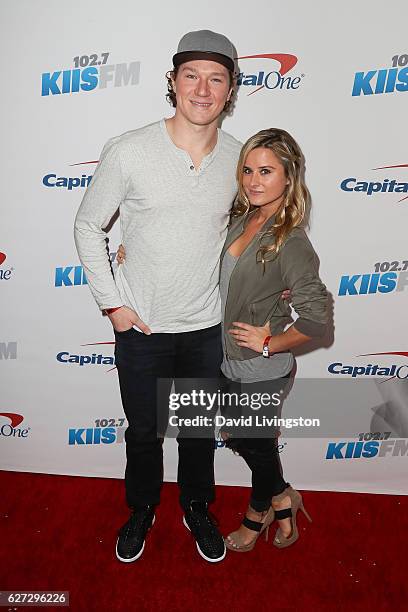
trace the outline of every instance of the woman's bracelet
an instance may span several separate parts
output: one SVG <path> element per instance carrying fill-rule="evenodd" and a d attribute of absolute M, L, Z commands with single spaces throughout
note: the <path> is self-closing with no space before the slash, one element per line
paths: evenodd
<path fill-rule="evenodd" d="M 268 347 L 269 342 L 272 337 L 272 336 L 268 335 L 270 336 L 266 336 L 263 342 L 263 346 L 262 355 L 264 358 L 269 358 L 272 354 L 270 353 L 269 346 Z"/>

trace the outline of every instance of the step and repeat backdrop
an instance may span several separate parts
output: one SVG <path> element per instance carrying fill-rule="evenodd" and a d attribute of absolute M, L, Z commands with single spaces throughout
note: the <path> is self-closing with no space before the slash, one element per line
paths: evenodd
<path fill-rule="evenodd" d="M 401 0 L 384 5 L 366 0 L 354 3 L 351 12 L 322 1 L 279 3 L 261 0 L 249 9 L 228 1 L 195 5 L 183 0 L 174 5 L 161 2 L 74 0 L 70 4 L 48 0 L 4 0 L 1 5 L 3 74 L 2 111 L 2 160 L 0 246 L 0 445 L 1 469 L 87 476 L 122 477 L 125 460 L 124 432 L 126 428 L 114 360 L 114 338 L 109 321 L 101 316 L 91 296 L 73 241 L 73 219 L 93 174 L 104 143 L 113 136 L 172 115 L 172 109 L 165 100 L 166 74 L 180 38 L 187 31 L 206 28 L 225 33 L 236 45 L 239 69 L 236 100 L 232 114 L 224 119 L 222 128 L 242 141 L 260 129 L 279 126 L 291 132 L 302 147 L 307 161 L 306 178 L 313 199 L 308 232 L 321 261 L 321 275 L 330 293 L 330 328 L 325 338 L 297 355 L 297 380 L 322 380 L 316 400 L 305 402 L 304 415 L 312 417 L 318 404 L 319 415 L 353 417 L 343 429 L 327 428 L 306 437 L 283 431 L 278 444 L 287 479 L 297 488 L 406 494 L 406 469 L 408 458 L 408 346 L 406 320 L 408 284 L 408 161 L 406 119 L 408 96 L 408 43 L 406 35 L 407 4 Z M 245 463 L 217 442 L 216 482 L 234 485 L 250 483 Z M 176 479 L 177 443 L 165 440 L 165 474 L 168 481 Z M 108 236 L 112 261 L 120 241 L 120 222 L 116 222 Z"/>

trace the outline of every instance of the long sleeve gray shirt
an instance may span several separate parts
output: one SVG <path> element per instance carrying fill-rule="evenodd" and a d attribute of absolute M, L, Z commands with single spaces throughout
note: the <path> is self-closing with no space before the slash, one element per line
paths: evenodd
<path fill-rule="evenodd" d="M 219 259 L 226 235 L 230 209 L 236 193 L 235 171 L 241 144 L 231 136 L 219 129 L 216 146 L 202 161 L 200 168 L 196 170 L 188 153 L 174 144 L 167 131 L 165 120 L 160 121 L 107 141 L 97 167 L 75 219 L 75 241 L 90 289 L 100 309 L 116 307 L 123 304 L 135 310 L 153 332 L 177 333 L 207 328 L 221 321 L 221 308 L 218 284 L 219 276 Z M 106 235 L 104 231 L 118 207 L 120 211 L 121 238 L 126 250 L 126 260 L 113 278 L 106 249 Z"/>

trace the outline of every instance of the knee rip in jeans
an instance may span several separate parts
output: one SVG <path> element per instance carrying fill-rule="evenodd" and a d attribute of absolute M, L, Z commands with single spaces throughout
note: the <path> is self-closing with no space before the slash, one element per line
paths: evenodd
<path fill-rule="evenodd" d="M 252 447 L 248 444 L 247 440 L 232 439 L 231 441 L 232 443 L 230 447 L 227 443 L 226 446 L 227 446 L 242 456 L 252 460 L 259 461 L 260 464 L 263 464 L 276 456 L 278 450 L 274 447 L 260 448 L 256 448 Z"/>

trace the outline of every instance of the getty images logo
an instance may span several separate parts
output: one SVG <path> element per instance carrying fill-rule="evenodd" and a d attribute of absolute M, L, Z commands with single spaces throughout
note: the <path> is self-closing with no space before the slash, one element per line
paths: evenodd
<path fill-rule="evenodd" d="M 69 69 L 58 69 L 53 71 L 43 73 L 41 79 L 41 96 L 57 95 L 64 94 L 71 94 L 81 92 L 88 92 L 109 87 L 119 87 L 138 84 L 140 76 L 140 61 L 134 61 L 126 63 L 112 64 L 107 64 L 110 53 L 105 51 L 105 53 L 76 56 L 73 60 L 74 67 Z"/>
<path fill-rule="evenodd" d="M 352 92 L 352 96 L 368 95 L 389 93 L 400 92 L 404 92 L 408 91 L 408 54 L 392 56 L 392 67 L 370 70 L 366 72 L 361 71 L 355 73 Z"/>

